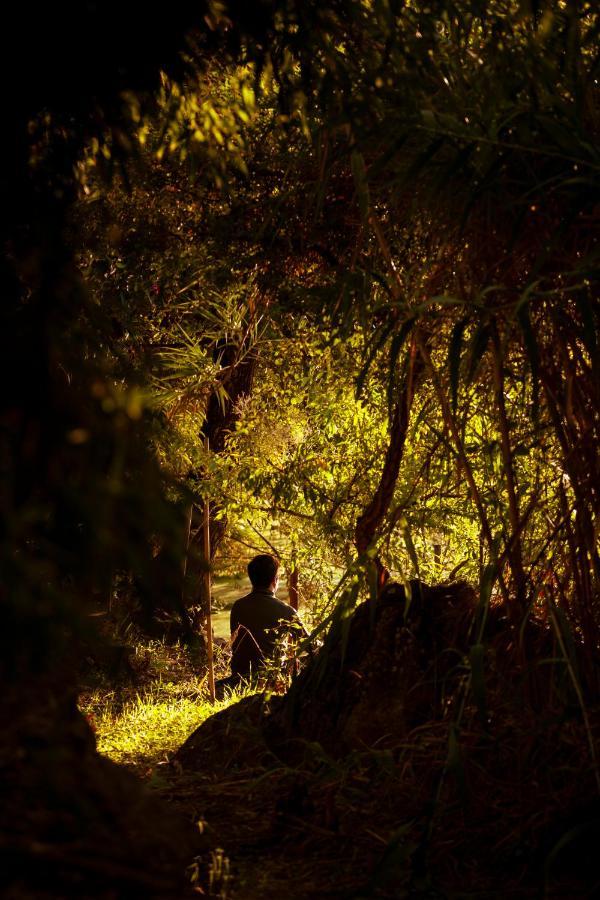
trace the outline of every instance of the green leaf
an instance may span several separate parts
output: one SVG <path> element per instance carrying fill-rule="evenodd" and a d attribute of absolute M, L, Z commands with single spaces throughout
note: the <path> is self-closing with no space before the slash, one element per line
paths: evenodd
<path fill-rule="evenodd" d="M 385 342 L 394 327 L 395 323 L 391 321 L 377 331 L 371 341 L 367 358 L 360 372 L 356 381 L 356 385 L 355 396 L 358 401 L 362 395 L 365 381 L 371 366 L 378 352 Z"/>
<path fill-rule="evenodd" d="M 415 318 L 409 318 L 402 325 L 399 332 L 394 337 L 390 346 L 389 371 L 389 376 L 387 390 L 388 412 L 391 418 L 392 409 L 394 402 L 394 395 L 397 384 L 396 371 L 396 367 L 399 355 L 405 342 L 415 323 Z"/>
<path fill-rule="evenodd" d="M 448 361 L 451 391 L 451 396 L 453 412 L 456 413 L 457 406 L 460 371 L 463 337 L 466 326 L 468 322 L 468 318 L 464 317 L 457 322 L 454 327 L 451 338 L 448 355 Z"/>
<path fill-rule="evenodd" d="M 486 321 L 479 324 L 475 331 L 470 344 L 467 383 L 471 385 L 475 377 L 481 361 L 488 347 L 491 336 L 491 328 L 489 322 Z"/>

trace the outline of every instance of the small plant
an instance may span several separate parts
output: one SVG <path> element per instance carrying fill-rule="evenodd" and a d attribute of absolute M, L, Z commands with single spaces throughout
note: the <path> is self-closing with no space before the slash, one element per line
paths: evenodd
<path fill-rule="evenodd" d="M 217 898 L 220 900 L 227 900 L 228 894 L 228 887 L 231 879 L 229 865 L 229 861 L 222 848 L 216 848 L 211 854 L 211 858 L 209 868 L 209 896 Z"/>

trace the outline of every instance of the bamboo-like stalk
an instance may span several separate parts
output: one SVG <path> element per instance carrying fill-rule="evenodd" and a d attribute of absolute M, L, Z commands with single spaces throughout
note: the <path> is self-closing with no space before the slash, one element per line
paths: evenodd
<path fill-rule="evenodd" d="M 559 497 L 562 515 L 565 519 L 567 542 L 578 613 L 585 640 L 587 666 L 590 671 L 595 670 L 595 649 L 598 643 L 598 627 L 594 613 L 594 600 L 592 582 L 592 574 L 596 584 L 600 583 L 600 562 L 595 544 L 596 532 L 588 504 L 591 499 L 589 484 L 582 475 L 580 459 L 581 437 L 578 430 L 571 428 L 569 417 L 560 396 L 560 385 L 557 374 L 550 365 L 540 366 L 540 378 L 548 409 L 563 456 L 562 462 L 565 473 L 568 477 L 574 503 L 568 501 L 563 484 L 559 483 Z M 577 514 L 572 522 L 573 508 Z"/>
<path fill-rule="evenodd" d="M 412 360 L 406 386 L 397 401 L 391 424 L 389 442 L 379 483 L 370 502 L 357 520 L 354 539 L 359 555 L 366 552 L 382 523 L 391 504 L 400 468 L 414 394 L 414 363 Z M 423 368 L 419 361 L 419 369 Z"/>
<path fill-rule="evenodd" d="M 433 363 L 425 342 L 417 325 L 414 330 L 414 339 L 425 367 L 429 374 L 439 401 L 444 421 L 454 440 L 457 452 L 468 483 L 472 499 L 477 510 L 483 534 L 492 558 L 496 556 L 492 534 L 479 489 L 475 480 L 472 468 L 468 459 L 456 420 L 449 401 Z M 396 300 L 401 298 L 401 284 L 383 231 L 375 213 L 371 212 L 370 219 L 378 244 L 392 276 L 392 289 Z M 509 592 L 501 572 L 498 570 L 498 580 L 502 595 L 507 607 L 511 608 Z"/>
<path fill-rule="evenodd" d="M 496 555 L 492 533 L 478 486 L 460 434 L 458 426 L 447 396 L 422 336 L 417 328 L 415 332 L 415 339 L 438 398 L 445 423 L 453 437 L 457 453 L 468 483 L 472 499 L 477 510 L 483 535 L 493 560 Z M 510 595 L 502 574 L 498 569 L 497 577 L 504 601 L 509 609 L 511 608 Z"/>
<path fill-rule="evenodd" d="M 210 562 L 211 558 L 210 547 L 210 507 L 209 500 L 205 497 L 203 516 L 203 544 L 204 566 L 203 578 L 206 612 L 207 657 L 209 692 L 211 704 L 215 702 L 214 661 L 212 626 L 212 608 Z M 205 448 L 208 453 L 208 439 L 205 439 Z"/>
<path fill-rule="evenodd" d="M 579 680 L 573 666 L 572 660 L 567 648 L 561 626 L 557 618 L 554 605 L 549 598 L 547 604 L 555 634 L 566 664 L 569 676 L 580 706 L 586 734 L 594 776 L 597 788 L 600 794 L 600 769 L 596 749 L 596 744 L 590 722 L 587 708 Z"/>
<path fill-rule="evenodd" d="M 526 595 L 526 577 L 523 565 L 521 516 L 519 507 L 509 426 L 504 393 L 504 383 L 503 362 L 500 345 L 500 339 L 496 325 L 493 330 L 492 349 L 494 382 L 499 421 L 500 442 L 508 501 L 509 515 L 512 533 L 510 544 L 509 558 L 515 585 L 517 602 L 520 607 L 524 607 Z"/>
<path fill-rule="evenodd" d="M 190 504 L 188 511 L 185 534 L 185 538 L 184 553 L 182 563 L 182 588 L 181 592 L 182 608 L 185 608 L 185 592 L 187 568 L 187 564 L 188 560 L 190 539 L 193 508 L 193 504 Z"/>
<path fill-rule="evenodd" d="M 297 611 L 299 607 L 299 596 L 298 585 L 299 575 L 296 554 L 294 549 L 291 559 L 291 569 L 289 577 L 289 595 L 288 599 L 290 606 Z"/>

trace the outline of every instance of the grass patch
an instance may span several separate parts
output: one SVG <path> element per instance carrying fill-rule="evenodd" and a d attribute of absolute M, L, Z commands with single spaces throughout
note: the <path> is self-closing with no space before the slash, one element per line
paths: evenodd
<path fill-rule="evenodd" d="M 198 726 L 210 716 L 236 702 L 248 692 L 236 693 L 212 705 L 209 700 L 206 674 L 198 675 L 188 661 L 184 649 L 156 642 L 136 647 L 140 673 L 135 682 L 110 689 L 104 683 L 81 691 L 79 706 L 95 732 L 99 752 L 131 769 L 144 778 L 150 777 L 155 766 L 165 762 Z"/>

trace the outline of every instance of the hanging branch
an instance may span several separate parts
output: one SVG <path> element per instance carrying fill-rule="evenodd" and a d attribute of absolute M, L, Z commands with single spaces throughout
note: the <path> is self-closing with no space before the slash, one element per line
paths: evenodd
<path fill-rule="evenodd" d="M 277 559 L 281 559 L 281 554 L 272 542 L 257 528 L 247 519 L 246 521 L 248 525 L 267 546 L 269 547 L 273 554 Z"/>

